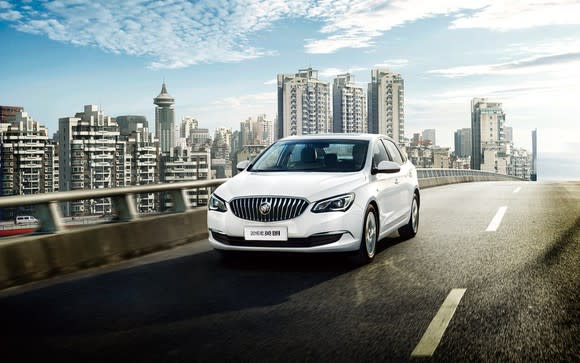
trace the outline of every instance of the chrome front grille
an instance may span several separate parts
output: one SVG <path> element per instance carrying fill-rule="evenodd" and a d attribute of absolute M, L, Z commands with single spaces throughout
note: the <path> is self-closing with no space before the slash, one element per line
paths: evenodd
<path fill-rule="evenodd" d="M 308 206 L 308 201 L 300 198 L 280 197 L 244 197 L 234 199 L 229 203 L 232 210 L 233 214 L 239 218 L 253 221 L 268 222 L 282 221 L 295 218 L 299 216 L 305 211 Z M 267 208 L 265 204 L 269 204 L 269 211 L 264 213 Z"/>

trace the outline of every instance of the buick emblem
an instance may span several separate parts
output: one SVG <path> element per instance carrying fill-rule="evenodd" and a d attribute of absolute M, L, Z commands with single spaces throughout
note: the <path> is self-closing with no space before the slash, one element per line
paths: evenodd
<path fill-rule="evenodd" d="M 259 211 L 262 215 L 266 215 L 270 213 L 271 208 L 271 204 L 268 202 L 262 202 L 259 207 Z"/>

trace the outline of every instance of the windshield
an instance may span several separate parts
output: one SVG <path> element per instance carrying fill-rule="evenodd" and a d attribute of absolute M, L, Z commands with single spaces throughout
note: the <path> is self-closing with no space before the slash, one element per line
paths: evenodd
<path fill-rule="evenodd" d="M 296 171 L 321 172 L 352 172 L 361 170 L 364 166 L 366 158 L 368 146 L 368 141 L 362 140 L 294 140 L 277 142 L 264 152 L 254 163 L 248 170 L 256 172 Z"/>

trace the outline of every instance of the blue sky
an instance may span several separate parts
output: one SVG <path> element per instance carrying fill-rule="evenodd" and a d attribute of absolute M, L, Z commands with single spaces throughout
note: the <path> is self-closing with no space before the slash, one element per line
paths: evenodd
<path fill-rule="evenodd" d="M 75 115 L 86 104 L 99 104 L 108 115 L 143 114 L 154 124 L 154 98 L 159 92 L 164 78 L 173 97 L 177 116 L 193 116 L 210 129 L 222 126 L 238 129 L 240 121 L 263 112 L 273 118 L 276 107 L 276 74 L 311 66 L 319 70 L 322 78 L 329 81 L 337 74 L 350 70 L 361 84 L 369 81 L 371 67 L 385 66 L 401 73 L 405 79 L 405 111 L 407 136 L 426 128 L 437 128 L 437 144 L 453 147 L 453 130 L 470 126 L 469 100 L 474 97 L 484 97 L 503 102 L 507 124 L 513 127 L 516 146 L 531 148 L 531 130 L 537 127 L 541 154 L 550 160 L 567 160 L 560 165 L 578 165 L 577 170 L 566 171 L 561 175 L 580 177 L 580 127 L 577 121 L 580 108 L 580 2 L 564 0 L 502 1 L 427 0 L 389 1 L 366 1 L 260 0 L 154 1 L 126 0 L 10 1 L 0 0 L 0 41 L 2 45 L 0 84 L 0 104 L 21 105 L 36 119 L 56 131 L 58 118 Z"/>

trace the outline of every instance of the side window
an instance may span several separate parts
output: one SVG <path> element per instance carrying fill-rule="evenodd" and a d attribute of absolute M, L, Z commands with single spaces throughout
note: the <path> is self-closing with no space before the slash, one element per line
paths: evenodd
<path fill-rule="evenodd" d="M 389 140 L 383 140 L 383 141 L 389 152 L 389 153 L 392 157 L 393 161 L 399 164 L 403 164 L 403 159 L 401 154 L 396 145 Z"/>
<path fill-rule="evenodd" d="M 379 140 L 375 143 L 374 147 L 373 156 L 373 167 L 375 167 L 376 168 L 381 161 L 389 161 L 390 159 L 385 149 L 383 144 Z"/>

